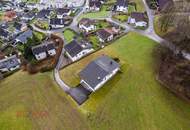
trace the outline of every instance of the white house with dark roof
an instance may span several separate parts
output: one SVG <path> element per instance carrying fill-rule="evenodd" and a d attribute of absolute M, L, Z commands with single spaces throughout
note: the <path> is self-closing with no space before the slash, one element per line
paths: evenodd
<path fill-rule="evenodd" d="M 92 31 L 95 31 L 96 29 L 95 20 L 93 20 L 86 18 L 84 18 L 79 21 L 79 25 L 78 25 L 80 30 L 82 30 L 84 32 L 88 33 Z"/>
<path fill-rule="evenodd" d="M 103 29 L 101 29 L 97 31 L 96 34 L 99 40 L 99 41 L 103 43 L 108 42 L 112 40 L 113 40 L 114 36 L 113 33 L 108 31 L 109 30 Z"/>
<path fill-rule="evenodd" d="M 36 16 L 37 19 L 49 19 L 50 17 L 50 13 L 51 15 L 52 10 L 48 9 L 43 9 L 39 11 Z"/>
<path fill-rule="evenodd" d="M 136 28 L 137 27 L 146 27 L 148 24 L 147 20 L 148 22 L 147 18 L 148 19 L 145 13 L 137 12 L 132 12 L 129 18 L 128 19 L 128 23 L 130 24 L 134 24 Z"/>
<path fill-rule="evenodd" d="M 21 18 L 21 19 L 26 21 L 33 20 L 35 18 L 36 14 L 33 12 L 27 12 L 29 13 L 24 13 Z"/>
<path fill-rule="evenodd" d="M 12 39 L 12 34 L 10 34 L 7 30 L 0 27 L 0 38 L 4 40 L 9 41 Z"/>
<path fill-rule="evenodd" d="M 89 11 L 100 11 L 102 4 L 100 0 L 89 0 L 89 6 L 88 7 Z"/>
<path fill-rule="evenodd" d="M 123 12 L 128 12 L 128 0 L 117 0 L 116 5 L 116 11 Z"/>
<path fill-rule="evenodd" d="M 80 78 L 81 78 L 81 82 L 80 82 L 82 86 L 91 91 L 94 92 L 98 90 L 100 88 L 109 80 L 120 70 L 120 65 L 115 61 L 109 57 L 104 55 L 98 58 L 87 65 L 79 74 Z"/>
<path fill-rule="evenodd" d="M 39 61 L 47 58 L 47 56 L 52 56 L 56 55 L 56 52 L 55 47 L 53 42 L 48 42 L 46 43 L 45 41 L 45 43 L 32 47 L 32 52 L 36 59 Z"/>
<path fill-rule="evenodd" d="M 16 55 L 14 55 L 7 58 L 3 58 L 5 59 L 0 60 L 0 72 L 5 73 L 3 72 L 13 71 L 20 68 L 21 60 L 20 62 L 20 58 L 19 60 Z"/>
<path fill-rule="evenodd" d="M 62 19 L 63 17 L 71 15 L 72 12 L 70 8 L 60 8 L 56 9 L 57 18 Z"/>
<path fill-rule="evenodd" d="M 65 25 L 65 20 L 62 18 L 53 18 L 49 20 L 49 25 L 53 28 L 63 28 Z"/>
<path fill-rule="evenodd" d="M 71 41 L 70 43 L 66 44 L 64 48 L 66 52 L 66 54 L 73 62 L 78 60 L 88 54 L 92 52 L 93 51 L 95 50 L 93 49 L 91 44 L 86 41 L 82 41 L 79 43 L 75 40 Z"/>

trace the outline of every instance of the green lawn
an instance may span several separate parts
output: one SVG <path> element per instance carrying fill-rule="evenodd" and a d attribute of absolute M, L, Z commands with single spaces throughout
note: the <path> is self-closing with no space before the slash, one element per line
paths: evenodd
<path fill-rule="evenodd" d="M 137 11 L 142 12 L 146 11 L 145 10 L 144 4 L 142 0 L 128 0 L 131 2 L 135 2 L 137 6 Z"/>
<path fill-rule="evenodd" d="M 129 5 L 128 10 L 128 12 L 129 14 L 138 10 L 135 9 L 135 6 Z M 138 9 L 138 6 L 137 7 Z"/>
<path fill-rule="evenodd" d="M 83 18 L 94 18 L 92 19 L 99 18 L 104 18 L 108 16 L 110 12 L 111 11 L 107 11 L 107 9 L 111 7 L 104 5 L 103 4 L 101 11 L 97 12 L 84 13 L 84 14 L 79 17 L 78 21 L 79 21 Z"/>
<path fill-rule="evenodd" d="M 33 35 L 35 35 L 38 40 L 41 41 L 46 37 L 46 35 L 40 32 L 35 31 L 34 30 Z"/>
<path fill-rule="evenodd" d="M 112 16 L 113 18 L 114 19 L 119 20 L 121 22 L 127 22 L 128 21 L 128 17 L 130 17 L 126 14 L 117 14 Z"/>
<path fill-rule="evenodd" d="M 32 3 L 39 3 L 41 1 L 39 0 L 23 0 L 23 2 Z"/>
<path fill-rule="evenodd" d="M 7 47 L 3 50 L 3 53 L 5 53 L 5 55 L 8 55 L 13 53 L 14 49 L 13 47 L 9 46 Z"/>
<path fill-rule="evenodd" d="M 49 25 L 48 21 L 42 20 L 44 21 L 35 20 L 31 21 L 37 26 L 45 30 L 48 30 L 49 29 Z"/>
<path fill-rule="evenodd" d="M 92 42 L 93 48 L 96 49 L 98 48 L 100 44 L 98 43 L 100 43 L 96 35 L 92 35 L 88 37 L 88 40 Z"/>
<path fill-rule="evenodd" d="M 41 74 L 30 75 L 25 72 L 20 71 L 0 82 L 0 130 L 75 130 L 79 129 L 83 130 L 87 130 L 88 128 L 85 121 L 85 117 L 76 109 L 78 107 L 72 102 L 70 102 L 69 97 L 65 95 L 65 94 L 56 84 L 53 80 L 52 72 Z"/>
<path fill-rule="evenodd" d="M 28 73 L 20 71 L 0 82 L 0 130 L 44 130 L 48 129 L 53 130 L 190 130 L 190 105 L 175 96 L 156 81 L 154 70 L 155 62 L 152 53 L 154 48 L 157 44 L 151 40 L 135 33 L 129 33 L 128 35 L 121 38 L 111 45 L 97 52 L 68 67 L 61 71 L 62 77 L 69 84 L 74 86 L 79 83 L 78 73 L 82 69 L 91 61 L 103 54 L 113 57 L 118 57 L 120 60 L 122 73 L 119 73 L 102 88 L 91 96 L 89 100 L 83 105 L 79 107 L 59 88 L 53 80 L 52 72 L 40 74 L 30 75 Z"/>
<path fill-rule="evenodd" d="M 65 39 L 67 43 L 71 42 L 72 41 L 74 36 L 76 36 L 76 33 L 73 31 L 69 29 L 66 29 L 63 33 Z"/>
<path fill-rule="evenodd" d="M 124 130 L 190 130 L 190 105 L 186 103 L 172 94 L 162 86 L 155 80 L 156 76 L 154 72 L 155 62 L 152 53 L 157 44 L 151 40 L 147 38 L 134 33 L 131 33 L 119 39 L 114 44 L 109 46 L 98 52 L 93 54 L 70 66 L 66 68 L 61 71 L 61 77 L 69 84 L 73 86 L 79 83 L 80 79 L 79 80 L 78 74 L 88 63 L 96 58 L 101 55 L 104 54 L 114 57 L 119 57 L 121 61 L 122 69 L 122 73 L 118 74 L 97 92 L 91 95 L 90 99 L 82 106 L 80 108 L 81 111 L 87 115 L 88 119 L 91 129 L 98 130 L 117 130 L 115 129 Z"/>

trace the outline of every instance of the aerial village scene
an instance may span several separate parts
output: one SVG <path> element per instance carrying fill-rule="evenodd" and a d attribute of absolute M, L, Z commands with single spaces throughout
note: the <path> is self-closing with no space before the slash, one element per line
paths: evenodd
<path fill-rule="evenodd" d="M 190 0 L 1 0 L 0 3 L 0 130 L 190 130 Z"/>

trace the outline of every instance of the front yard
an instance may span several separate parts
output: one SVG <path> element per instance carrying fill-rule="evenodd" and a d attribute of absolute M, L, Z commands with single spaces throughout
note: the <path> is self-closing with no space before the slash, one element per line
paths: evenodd
<path fill-rule="evenodd" d="M 45 21 L 35 20 L 34 19 L 34 24 L 38 27 L 42 29 L 47 30 L 49 29 L 49 25 L 48 21 L 43 20 Z"/>
<path fill-rule="evenodd" d="M 110 10 L 109 12 L 110 6 L 104 5 L 103 4 L 101 11 L 97 12 L 93 12 L 85 13 L 79 17 L 78 21 L 79 21 L 83 18 L 90 18 L 94 19 L 99 18 L 104 18 L 108 16 L 110 12 Z"/>
<path fill-rule="evenodd" d="M 67 43 L 71 42 L 76 35 L 77 37 L 77 35 L 74 31 L 70 29 L 66 29 L 63 33 L 65 40 Z"/>
<path fill-rule="evenodd" d="M 121 69 L 122 73 L 119 73 L 102 88 L 95 93 L 91 95 L 90 99 L 82 106 L 80 108 L 82 112 L 88 115 L 88 122 L 90 123 L 91 129 L 95 130 L 100 128 L 103 129 L 125 129 L 148 130 L 146 129 L 154 130 L 163 129 L 161 130 L 174 129 L 176 130 L 181 129 L 190 129 L 189 123 L 190 117 L 190 105 L 179 99 L 163 87 L 157 82 L 155 78 L 156 76 L 154 71 L 155 63 L 153 55 L 153 51 L 157 43 L 145 37 L 139 35 L 135 33 L 131 33 L 126 36 L 122 37 L 113 44 L 99 51 L 64 69 L 60 72 L 63 80 L 68 84 L 72 86 L 77 85 L 80 81 L 78 74 L 89 62 L 95 59 L 99 56 L 103 54 L 108 55 L 112 57 L 118 57 L 122 66 Z"/>
<path fill-rule="evenodd" d="M 117 20 L 121 22 L 127 22 L 128 20 L 129 15 L 127 14 L 116 14 L 112 16 L 112 18 Z"/>
<path fill-rule="evenodd" d="M 123 23 L 128 21 L 128 18 L 132 12 L 135 12 L 140 10 L 141 9 L 137 10 L 137 4 L 136 6 L 134 5 L 129 5 L 128 8 L 128 12 L 127 13 L 121 12 L 116 12 L 112 14 L 112 18 L 121 22 L 123 22 Z"/>

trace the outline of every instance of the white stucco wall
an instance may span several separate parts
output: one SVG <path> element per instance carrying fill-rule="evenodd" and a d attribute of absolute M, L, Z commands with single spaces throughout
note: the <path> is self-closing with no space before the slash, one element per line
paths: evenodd
<path fill-rule="evenodd" d="M 121 6 L 117 6 L 116 9 L 116 11 L 124 12 L 128 12 L 128 8 L 126 7 Z"/>
<path fill-rule="evenodd" d="M 73 62 L 78 60 L 85 56 L 86 55 L 92 52 L 93 51 L 95 50 L 93 49 L 86 49 L 82 51 L 75 56 L 73 58 L 67 51 L 66 53 L 67 55 Z"/>
<path fill-rule="evenodd" d="M 42 53 L 41 53 L 37 55 L 35 55 L 35 58 L 38 60 L 42 60 L 46 58 L 47 56 L 48 55 L 44 52 Z"/>
<path fill-rule="evenodd" d="M 56 55 L 56 50 L 54 49 L 50 50 L 49 49 L 48 53 L 51 57 L 52 56 Z"/>
<path fill-rule="evenodd" d="M 79 29 L 80 29 L 88 33 L 88 32 L 92 31 L 96 29 L 95 25 L 90 25 L 92 26 L 87 27 L 82 24 L 79 24 Z"/>

